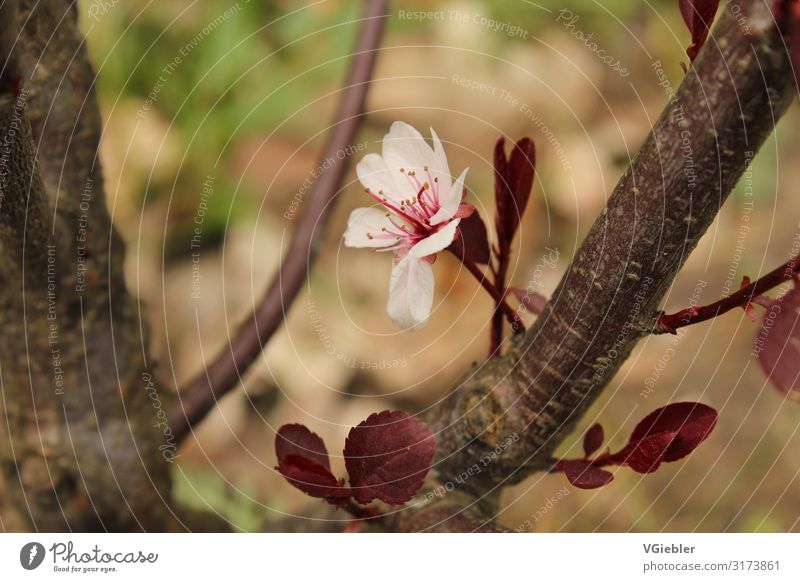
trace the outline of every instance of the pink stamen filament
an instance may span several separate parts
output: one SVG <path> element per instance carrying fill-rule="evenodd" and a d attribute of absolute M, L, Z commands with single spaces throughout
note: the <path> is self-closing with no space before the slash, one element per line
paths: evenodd
<path fill-rule="evenodd" d="M 428 178 L 428 183 L 430 184 L 432 201 L 436 206 L 440 206 L 438 192 L 438 177 L 434 179 L 434 178 L 431 174 L 430 169 L 426 166 L 426 171 Z"/>
<path fill-rule="evenodd" d="M 367 193 L 375 200 L 379 203 L 406 220 L 413 225 L 415 229 L 423 230 L 427 230 L 429 227 L 421 222 L 416 218 L 410 215 L 397 207 L 386 199 L 381 197 L 367 189 Z"/>

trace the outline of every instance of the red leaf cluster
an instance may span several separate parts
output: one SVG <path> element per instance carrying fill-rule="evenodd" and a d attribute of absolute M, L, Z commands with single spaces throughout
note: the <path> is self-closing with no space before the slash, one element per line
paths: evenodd
<path fill-rule="evenodd" d="M 289 424 L 281 427 L 276 435 L 275 446 L 278 463 L 277 470 L 294 486 L 309 495 L 334 501 L 349 497 L 350 493 L 343 485 L 343 481 L 338 481 L 331 471 L 327 450 L 321 438 L 302 424 Z"/>
<path fill-rule="evenodd" d="M 275 446 L 278 463 L 277 469 L 289 483 L 312 497 L 322 498 L 333 504 L 341 504 L 351 497 L 364 505 L 375 499 L 391 504 L 402 504 L 410 500 L 422 485 L 425 477 L 432 464 L 436 446 L 433 432 L 425 423 L 403 411 L 385 411 L 372 415 L 349 432 L 344 449 L 345 464 L 349 475 L 350 487 L 345 486 L 343 479 L 337 480 L 331 471 L 327 450 L 321 438 L 303 425 L 291 424 L 282 426 L 276 436 Z"/>
<path fill-rule="evenodd" d="M 603 430 L 599 424 L 592 425 L 584 437 L 585 458 L 578 460 L 561 460 L 556 463 L 555 469 L 564 472 L 570 483 L 579 488 L 592 489 L 605 485 L 613 479 L 613 475 L 601 468 L 607 466 L 627 466 L 639 473 L 650 473 L 656 471 L 662 463 L 676 461 L 688 455 L 706 439 L 716 425 L 717 413 L 712 407 L 699 403 L 681 402 L 667 405 L 652 412 L 637 424 L 629 439 L 628 444 L 615 454 L 606 453 L 592 460 L 588 458 L 601 447 L 604 439 Z"/>
<path fill-rule="evenodd" d="M 708 37 L 711 25 L 717 12 L 719 4 L 719 0 L 679 0 L 679 6 L 681 14 L 691 34 L 692 42 L 686 51 L 690 61 L 694 60 Z"/>
<path fill-rule="evenodd" d="M 533 142 L 530 138 L 524 137 L 516 143 L 507 158 L 505 152 L 505 139 L 501 136 L 496 143 L 494 151 L 496 226 L 498 241 L 498 258 L 502 260 L 509 253 L 511 245 L 529 200 L 535 173 L 535 147 Z"/>

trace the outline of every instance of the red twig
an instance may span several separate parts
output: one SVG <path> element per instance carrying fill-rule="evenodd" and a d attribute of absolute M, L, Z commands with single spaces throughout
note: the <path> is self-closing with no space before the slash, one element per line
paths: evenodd
<path fill-rule="evenodd" d="M 348 498 L 337 505 L 337 507 L 351 514 L 356 520 L 365 521 L 377 521 L 383 516 L 378 510 L 372 507 L 364 506 L 357 504 L 352 498 Z"/>
<path fill-rule="evenodd" d="M 502 324 L 503 314 L 512 325 L 512 330 L 516 333 L 521 333 L 525 331 L 524 324 L 520 316 L 505 300 L 504 293 L 497 288 L 488 278 L 484 272 L 469 258 L 455 250 L 451 246 L 450 250 L 462 263 L 479 282 L 482 286 L 496 302 L 498 308 L 495 314 L 500 314 Z"/>
<path fill-rule="evenodd" d="M 228 345 L 204 371 L 187 384 L 181 395 L 179 404 L 170 416 L 170 425 L 177 442 L 182 441 L 216 404 L 220 398 L 239 384 L 242 375 L 256 359 L 265 345 L 284 320 L 285 313 L 299 291 L 317 254 L 321 228 L 328 217 L 347 170 L 347 161 L 343 160 L 333 165 L 320 175 L 310 193 L 280 268 L 261 301 L 231 337 Z M 388 0 L 368 0 L 345 87 L 321 160 L 338 159 L 338 152 L 345 150 L 352 142 L 361 123 L 364 105 L 386 19 Z"/>
<path fill-rule="evenodd" d="M 658 317 L 654 330 L 655 334 L 674 333 L 679 328 L 709 320 L 725 313 L 738 307 L 745 307 L 757 296 L 795 277 L 800 269 L 800 257 L 796 257 L 792 260 L 729 296 L 707 306 L 687 308 L 672 314 L 663 314 Z"/>
<path fill-rule="evenodd" d="M 497 301 L 497 309 L 494 314 L 492 320 L 490 334 L 490 354 L 500 353 L 497 351 L 503 336 L 503 317 L 501 311 L 501 303 Z M 505 289 L 507 272 L 510 255 L 510 249 L 506 249 L 504 253 L 497 253 L 498 261 L 497 268 L 494 272 L 494 284 L 504 295 Z"/>

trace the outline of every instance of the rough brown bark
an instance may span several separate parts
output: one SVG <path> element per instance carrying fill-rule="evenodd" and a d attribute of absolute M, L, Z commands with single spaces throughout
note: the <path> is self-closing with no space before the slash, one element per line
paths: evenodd
<path fill-rule="evenodd" d="M 14 180 L 7 183 L 0 219 L 10 229 L 1 240 L 4 261 L 24 247 L 25 265 L 3 270 L 3 290 L 0 294 L 0 377 L 3 386 L 0 407 L 0 463 L 6 500 L 3 521 L 39 531 L 163 529 L 168 519 L 168 464 L 160 449 L 164 443 L 158 411 L 149 392 L 142 329 L 135 303 L 126 290 L 122 269 L 124 249 L 113 228 L 105 205 L 102 176 L 97 156 L 101 124 L 93 87 L 94 77 L 78 27 L 75 5 L 67 0 L 21 0 L 16 22 L 6 13 L 2 25 L 6 31 L 19 31 L 10 61 L 22 78 L 24 107 L 12 154 Z M 8 516 L 12 508 L 18 512 L 17 521 Z M 10 95 L 3 95 L 5 115 Z M 6 124 L 1 135 L 11 135 Z"/>
<path fill-rule="evenodd" d="M 796 94 L 785 46 L 775 28 L 768 1 L 734 1 L 723 9 L 711 37 L 625 174 L 564 275 L 543 315 L 505 357 L 495 359 L 471 371 L 432 418 L 440 432 L 437 469 L 446 476 L 457 475 L 506 439 L 519 437 L 519 441 L 498 453 L 497 459 L 477 476 L 464 481 L 464 488 L 481 495 L 500 485 L 518 482 L 532 472 L 548 468 L 555 449 L 611 379 L 641 337 L 652 330 L 661 298 L 746 168 Z"/>

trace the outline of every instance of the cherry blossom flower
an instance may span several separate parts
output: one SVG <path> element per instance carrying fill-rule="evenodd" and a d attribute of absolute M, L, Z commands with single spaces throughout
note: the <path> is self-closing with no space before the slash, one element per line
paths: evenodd
<path fill-rule="evenodd" d="M 431 265 L 439 252 L 447 248 L 455 239 L 459 222 L 474 211 L 473 205 L 462 203 L 466 168 L 453 183 L 443 145 L 432 128 L 433 149 L 417 130 L 404 122 L 396 121 L 382 141 L 382 155 L 368 154 L 356 165 L 357 176 L 367 193 L 378 204 L 354 210 L 349 218 L 344 240 L 346 246 L 394 252 L 394 263 L 391 275 L 387 310 L 391 319 L 402 328 L 421 329 L 425 325 L 430 314 L 434 295 L 434 278 Z"/>

